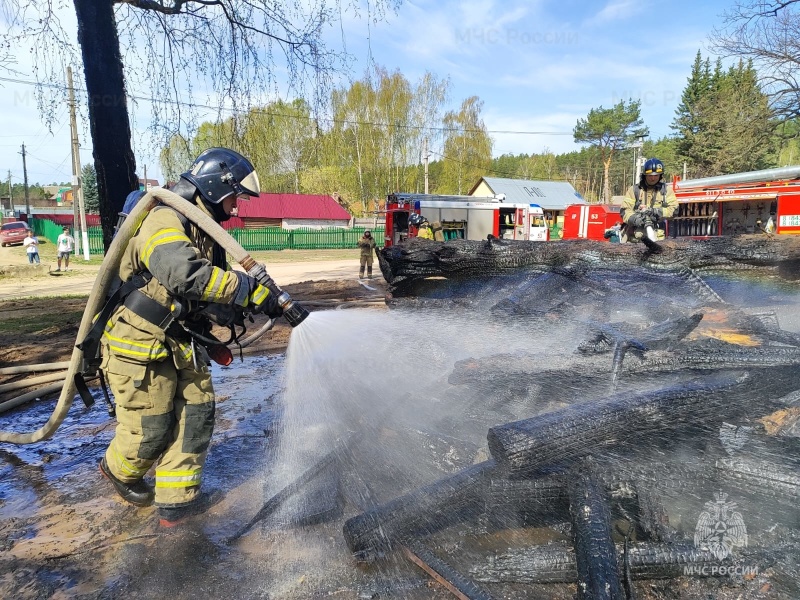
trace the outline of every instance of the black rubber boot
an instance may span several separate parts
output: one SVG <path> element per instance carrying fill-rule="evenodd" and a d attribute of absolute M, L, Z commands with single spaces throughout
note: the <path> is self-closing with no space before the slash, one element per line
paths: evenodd
<path fill-rule="evenodd" d="M 217 490 L 209 492 L 202 492 L 191 502 L 187 504 L 176 506 L 158 506 L 159 524 L 161 527 L 170 528 L 180 525 L 190 518 L 203 513 L 218 503 L 223 499 L 224 494 Z"/>
<path fill-rule="evenodd" d="M 109 470 L 105 457 L 103 457 L 99 463 L 99 468 L 102 475 L 108 479 L 113 485 L 118 494 L 126 501 L 137 506 L 144 507 L 152 505 L 154 501 L 154 491 L 147 483 L 142 480 L 130 483 L 123 482 L 115 477 Z"/>

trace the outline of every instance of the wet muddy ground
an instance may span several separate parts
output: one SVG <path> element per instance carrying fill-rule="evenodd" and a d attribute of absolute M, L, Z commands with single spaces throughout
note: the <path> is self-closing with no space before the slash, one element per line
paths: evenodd
<path fill-rule="evenodd" d="M 397 550 L 371 562 L 359 562 L 348 549 L 342 534 L 343 521 L 361 512 L 360 499 L 349 494 L 341 512 L 322 523 L 292 526 L 290 514 L 261 521 L 232 545 L 227 538 L 242 528 L 287 479 L 287 456 L 325 453 L 331 439 L 315 438 L 316 426 L 341 419 L 351 430 L 367 423 L 367 441 L 352 449 L 352 464 L 360 465 L 350 487 L 366 482 L 374 488 L 377 503 L 386 501 L 486 458 L 486 430 L 495 424 L 523 416 L 532 401 L 544 412 L 558 409 L 566 398 L 537 399 L 538 381 L 520 398 L 506 398 L 483 389 L 448 384 L 456 360 L 532 348 L 542 353 L 542 367 L 567 360 L 583 333 L 573 325 L 533 338 L 522 321 L 513 325 L 394 311 L 339 310 L 311 323 L 294 354 L 251 354 L 227 368 L 214 367 L 218 404 L 217 426 L 206 468 L 204 486 L 226 491 L 225 499 L 187 529 L 160 531 L 153 508 L 139 509 L 121 502 L 97 471 L 97 465 L 114 429 L 100 399 L 88 410 L 78 400 L 53 440 L 27 446 L 0 445 L 0 598 L 268 598 L 273 599 L 452 598 Z M 449 527 L 426 538 L 427 546 L 463 574 L 514 549 L 569 541 L 569 530 L 557 526 L 502 529 L 484 520 Z M 768 563 L 746 577 L 687 577 L 636 582 L 637 598 L 798 598 L 797 559 Z M 721 280 L 711 282 L 725 300 L 776 313 L 784 330 L 800 331 L 797 290 L 763 283 L 756 289 Z M 747 522 L 754 543 L 790 542 L 800 520 L 796 511 L 778 515 L 763 505 L 745 501 Z M 481 586 L 495 598 L 574 598 L 573 584 L 485 584 Z M 689 539 L 707 497 L 693 491 L 669 506 L 673 524 Z M 34 430 L 48 417 L 54 403 L 46 401 L 0 416 L 0 430 Z"/>

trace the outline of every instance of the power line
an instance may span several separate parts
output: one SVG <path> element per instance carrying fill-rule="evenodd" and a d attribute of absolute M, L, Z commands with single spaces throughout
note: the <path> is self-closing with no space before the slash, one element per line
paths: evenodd
<path fill-rule="evenodd" d="M 575 134 L 571 131 L 531 131 L 470 129 L 424 126 L 408 124 L 393 124 L 344 119 L 337 119 L 325 117 L 317 117 L 277 112 L 256 108 L 252 108 L 245 110 L 233 108 L 172 100 L 158 99 L 159 103 L 173 105 L 179 107 L 225 112 L 234 115 L 245 115 L 253 113 L 266 116 L 289 118 L 314 122 L 321 121 L 333 124 L 355 125 L 379 127 L 392 127 L 400 129 L 436 132 L 448 132 L 483 133 L 505 135 L 540 135 L 571 136 Z M 49 83 L 40 83 L 8 77 L 0 77 L 0 81 L 9 82 L 32 86 L 39 86 L 64 91 L 68 88 L 62 85 Z M 127 99 L 153 103 L 153 99 L 148 97 L 126 94 Z M 75 88 L 76 92 L 86 93 L 85 89 Z"/>

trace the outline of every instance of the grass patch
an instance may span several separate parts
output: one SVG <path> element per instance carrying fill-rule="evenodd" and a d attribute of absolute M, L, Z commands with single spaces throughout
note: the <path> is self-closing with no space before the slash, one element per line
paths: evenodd
<path fill-rule="evenodd" d="M 49 314 L 46 319 L 43 319 L 41 314 L 33 314 L 29 316 L 13 317 L 4 317 L 0 322 L 0 334 L 6 335 L 11 334 L 21 335 L 34 334 L 38 333 L 44 336 L 55 333 L 64 329 L 79 325 L 83 314 L 83 310 L 76 310 Z M 46 343 L 45 338 L 41 342 Z"/>

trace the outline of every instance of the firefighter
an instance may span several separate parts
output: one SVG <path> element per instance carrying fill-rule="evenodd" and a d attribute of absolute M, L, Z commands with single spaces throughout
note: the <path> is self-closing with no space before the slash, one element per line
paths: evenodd
<path fill-rule="evenodd" d="M 224 319 L 234 321 L 246 312 L 264 313 L 274 319 L 281 315 L 276 291 L 263 286 L 247 274 L 227 269 L 225 251 L 201 230 L 169 207 L 159 206 L 149 211 L 125 250 L 119 269 L 120 280 L 136 283 L 108 319 L 101 342 L 102 356 L 101 368 L 116 398 L 116 433 L 98 467 L 124 500 L 141 507 L 156 503 L 160 524 L 168 528 L 204 511 L 221 498 L 219 493 L 200 492 L 203 468 L 214 425 L 215 397 L 209 370 L 209 355 L 201 344 L 211 336 L 208 314 L 227 315 Z M 222 147 L 204 150 L 171 191 L 196 205 L 219 224 L 229 218 L 240 200 L 260 194 L 258 176 L 250 161 L 236 152 Z M 154 491 L 142 478 L 156 463 Z"/>
<path fill-rule="evenodd" d="M 376 243 L 369 230 L 366 230 L 358 242 L 358 245 L 360 249 L 360 262 L 359 279 L 363 278 L 364 274 L 365 266 L 367 271 L 367 278 L 372 280 L 373 252 L 376 246 Z"/>
<path fill-rule="evenodd" d="M 629 188 L 623 201 L 620 211 L 621 218 L 626 224 L 620 241 L 643 241 L 648 244 L 657 240 L 648 238 L 648 229 L 652 230 L 652 236 L 655 236 L 655 231 L 662 223 L 664 219 L 671 218 L 679 205 L 673 189 L 663 181 L 664 165 L 658 158 L 650 158 L 645 162 L 639 183 Z"/>
<path fill-rule="evenodd" d="M 412 213 L 409 215 L 408 224 L 418 228 L 417 238 L 434 240 L 434 233 L 430 224 L 426 218 L 417 213 Z"/>

